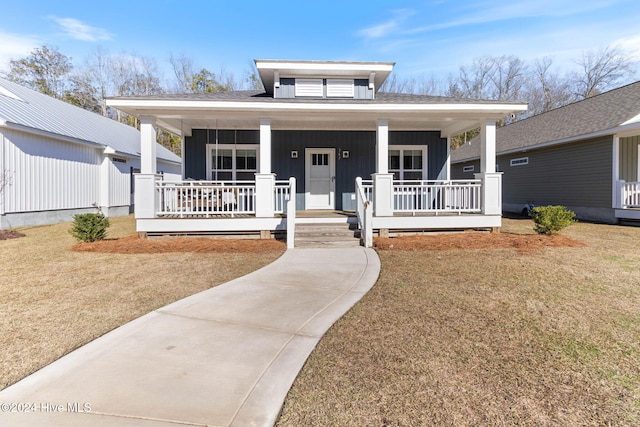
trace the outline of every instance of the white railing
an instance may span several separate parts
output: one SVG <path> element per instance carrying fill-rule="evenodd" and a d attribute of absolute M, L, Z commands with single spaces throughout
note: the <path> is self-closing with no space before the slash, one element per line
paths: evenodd
<path fill-rule="evenodd" d="M 394 212 L 415 213 L 425 212 L 440 213 L 478 213 L 482 211 L 481 200 L 481 180 L 450 180 L 448 181 L 394 181 L 393 190 Z"/>
<path fill-rule="evenodd" d="M 373 244 L 373 233 L 372 216 L 373 209 L 371 200 L 373 192 L 373 188 L 372 184 L 364 184 L 364 182 L 359 176 L 356 180 L 356 209 L 359 227 L 361 234 L 361 239 L 365 247 L 371 247 Z"/>
<path fill-rule="evenodd" d="M 621 189 L 621 208 L 640 208 L 640 182 L 622 182 Z"/>
<path fill-rule="evenodd" d="M 255 182 L 251 181 L 241 182 L 215 181 L 160 181 L 155 183 L 158 194 L 156 212 L 157 216 L 177 215 L 181 217 L 194 215 L 207 217 L 219 215 L 255 214 Z"/>
<path fill-rule="evenodd" d="M 282 214 L 286 213 L 287 209 L 287 202 L 290 198 L 291 184 L 290 180 L 285 181 L 283 180 L 281 181 L 275 181 L 274 194 L 274 213 L 278 214 Z M 294 203 L 295 201 L 295 195 L 294 197 Z"/>

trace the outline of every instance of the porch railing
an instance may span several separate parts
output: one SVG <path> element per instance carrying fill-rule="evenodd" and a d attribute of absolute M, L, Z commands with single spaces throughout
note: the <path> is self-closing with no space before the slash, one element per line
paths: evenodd
<path fill-rule="evenodd" d="M 275 181 L 274 194 L 274 213 L 278 214 L 282 214 L 286 213 L 287 209 L 287 202 L 290 198 L 291 184 L 290 180 Z"/>
<path fill-rule="evenodd" d="M 155 188 L 158 193 L 156 215 L 161 216 L 177 216 L 181 217 L 195 215 L 208 217 L 217 215 L 228 216 L 233 216 L 237 214 L 255 214 L 255 181 L 242 182 L 210 181 L 158 181 Z"/>
<path fill-rule="evenodd" d="M 640 208 L 640 182 L 622 182 L 621 189 L 621 197 L 622 195 L 621 204 L 621 208 Z"/>
<path fill-rule="evenodd" d="M 478 213 L 482 211 L 481 192 L 482 185 L 480 180 L 457 180 L 439 181 L 394 181 L 393 188 L 393 194 L 394 212 L 413 213 L 429 212 L 436 213 Z"/>

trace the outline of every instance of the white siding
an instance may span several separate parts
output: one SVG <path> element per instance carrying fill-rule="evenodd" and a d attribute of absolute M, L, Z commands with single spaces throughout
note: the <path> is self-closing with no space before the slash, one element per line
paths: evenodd
<path fill-rule="evenodd" d="M 99 202 L 99 186 L 101 155 L 101 150 L 91 147 L 61 141 L 46 137 L 7 129 L 3 129 L 4 138 L 3 142 L 4 166 L 11 177 L 11 185 L 5 189 L 5 213 L 84 208 L 89 207 L 94 203 Z"/>

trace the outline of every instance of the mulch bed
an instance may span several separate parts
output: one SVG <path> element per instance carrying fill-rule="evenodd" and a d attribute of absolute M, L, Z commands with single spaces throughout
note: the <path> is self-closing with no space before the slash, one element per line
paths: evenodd
<path fill-rule="evenodd" d="M 176 237 L 141 239 L 134 235 L 118 239 L 106 239 L 102 241 L 87 243 L 80 243 L 73 246 L 72 250 L 78 252 L 92 252 L 126 254 L 152 254 L 178 252 L 209 253 L 260 253 L 286 250 L 286 243 L 272 239 L 235 239 L 200 237 Z"/>
<path fill-rule="evenodd" d="M 26 235 L 25 234 L 18 232 L 10 230 L 0 230 L 0 240 L 6 240 L 16 238 L 23 237 Z"/>
<path fill-rule="evenodd" d="M 467 233 L 454 233 L 430 235 L 424 235 L 404 236 L 388 238 L 374 238 L 374 247 L 379 250 L 435 250 L 468 249 L 511 248 L 521 253 L 534 252 L 546 247 L 583 247 L 587 245 L 564 235 L 552 235 L 552 236 L 533 234 L 495 233 L 465 232 Z"/>

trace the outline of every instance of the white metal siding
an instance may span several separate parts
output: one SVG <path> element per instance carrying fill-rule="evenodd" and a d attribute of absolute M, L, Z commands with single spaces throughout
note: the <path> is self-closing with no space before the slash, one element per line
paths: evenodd
<path fill-rule="evenodd" d="M 3 129 L 4 143 L 5 168 L 11 176 L 11 185 L 6 188 L 6 198 L 5 213 L 65 209 L 86 208 L 99 201 L 99 184 L 101 156 L 100 150 L 91 147 L 61 141 L 45 137 L 7 129 Z"/>
<path fill-rule="evenodd" d="M 131 189 L 130 174 L 130 169 L 133 165 L 129 159 L 126 163 L 116 162 L 109 160 L 109 206 L 128 206 L 130 203 L 130 193 Z"/>

